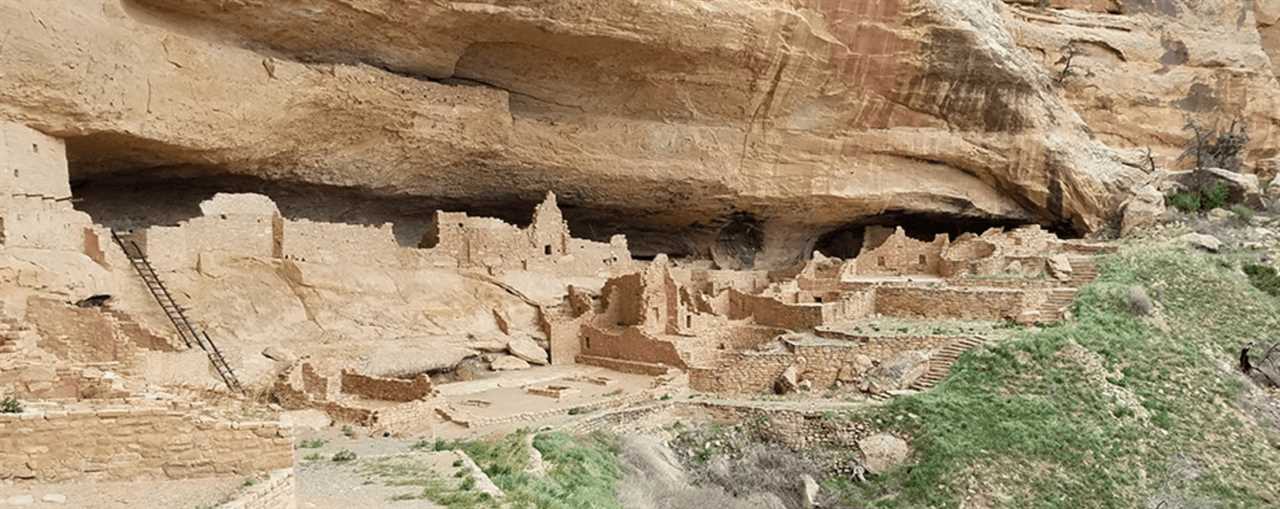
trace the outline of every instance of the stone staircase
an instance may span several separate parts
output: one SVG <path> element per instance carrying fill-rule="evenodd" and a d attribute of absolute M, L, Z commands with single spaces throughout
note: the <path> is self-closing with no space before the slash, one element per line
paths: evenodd
<path fill-rule="evenodd" d="M 986 344 L 986 338 L 979 337 L 964 337 L 955 339 L 942 348 L 937 354 L 930 358 L 928 371 L 909 387 L 914 390 L 923 391 L 933 387 L 950 373 L 951 368 L 958 359 L 960 355 L 972 349 Z"/>
<path fill-rule="evenodd" d="M 19 343 L 25 333 L 29 332 L 29 328 L 15 320 L 7 317 L 0 317 L 0 355 L 11 354 L 15 354 L 20 350 Z"/>
<path fill-rule="evenodd" d="M 1072 269 L 1071 279 L 1066 284 L 1074 288 L 1079 288 L 1088 284 L 1095 280 L 1099 275 L 1097 266 L 1092 257 L 1084 256 L 1073 256 L 1069 258 Z"/>
<path fill-rule="evenodd" d="M 34 333 L 25 323 L 8 316 L 4 313 L 3 305 L 0 305 L 0 355 L 13 355 L 35 346 Z"/>
<path fill-rule="evenodd" d="M 1078 290 L 1072 287 L 1050 289 L 1050 296 L 1040 308 L 1038 322 L 1043 323 L 1055 322 L 1066 318 L 1066 314 L 1068 309 L 1071 305 Z"/>

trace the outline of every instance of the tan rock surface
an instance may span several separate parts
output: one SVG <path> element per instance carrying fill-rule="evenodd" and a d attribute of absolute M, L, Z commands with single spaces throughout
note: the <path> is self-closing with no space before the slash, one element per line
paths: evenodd
<path fill-rule="evenodd" d="M 94 0 L 64 4 L 0 1 L 4 45 L 0 55 L 0 115 L 70 140 L 74 176 L 232 174 L 474 204 L 531 201 L 554 188 L 566 204 L 587 209 L 633 211 L 630 222 L 681 227 L 716 225 L 738 210 L 763 220 L 767 249 L 798 249 L 828 228 L 889 211 L 1032 220 L 1088 231 L 1099 228 L 1144 174 L 1089 133 L 1109 120 L 1057 86 L 1040 48 L 1074 32 L 1091 35 L 1093 21 L 1042 28 L 1019 7 L 978 0 L 931 0 L 914 4 L 849 0 L 810 5 L 768 0 L 439 2 L 382 0 L 297 2 L 160 0 Z M 1194 56 L 1203 77 L 1226 77 L 1213 63 L 1243 70 L 1246 90 L 1272 78 L 1253 23 L 1227 44 Z M 1119 17 L 1136 51 L 1155 52 L 1157 22 L 1141 13 Z M 1268 122 L 1266 94 L 1248 109 L 1253 125 Z M 1182 124 L 1164 115 L 1159 128 L 1177 132 Z M 1094 17 L 1067 9 L 1055 16 Z"/>

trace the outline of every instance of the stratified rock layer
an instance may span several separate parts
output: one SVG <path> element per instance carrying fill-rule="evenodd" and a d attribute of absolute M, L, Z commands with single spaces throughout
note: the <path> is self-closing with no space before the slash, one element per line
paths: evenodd
<path fill-rule="evenodd" d="M 74 177 L 236 175 L 470 203 L 532 202 L 551 188 L 573 207 L 630 212 L 634 222 L 681 228 L 720 224 L 745 213 L 764 226 L 764 245 L 810 243 L 824 231 L 891 211 L 1039 222 L 1086 232 L 1102 228 L 1135 186 L 1147 181 L 1145 147 L 1159 166 L 1171 166 L 1186 140 L 1185 116 L 1211 121 L 1240 117 L 1251 127 L 1250 165 L 1274 157 L 1275 84 L 1268 53 L 1277 9 L 1268 2 L 1253 6 L 1220 0 L 998 2 L 991 0 L 676 0 L 543 0 L 452 2 L 417 0 L 225 0 L 91 0 L 59 3 L 0 0 L 0 115 L 70 140 Z M 775 231 L 794 231 L 799 241 L 781 240 Z M 1061 56 L 1076 46 L 1069 73 Z"/>

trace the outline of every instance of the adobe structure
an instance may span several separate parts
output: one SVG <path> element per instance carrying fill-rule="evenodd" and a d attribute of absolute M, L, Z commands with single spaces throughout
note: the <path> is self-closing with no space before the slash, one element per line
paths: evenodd
<path fill-rule="evenodd" d="M 858 255 L 843 260 L 818 253 L 791 271 L 727 270 L 705 260 L 633 259 L 624 235 L 601 242 L 573 237 L 551 191 L 523 227 L 462 212 L 437 211 L 419 241 L 406 244 L 389 224 L 347 224 L 286 216 L 272 199 L 261 194 L 219 193 L 198 204 L 199 215 L 175 222 L 114 231 L 74 207 L 63 142 L 20 125 L 2 124 L 0 150 L 0 395 L 21 402 L 21 413 L 0 415 L 0 479 L 18 483 L 171 480 L 250 474 L 270 481 L 246 495 L 250 507 L 289 507 L 293 499 L 293 413 L 320 413 L 331 424 L 359 427 L 369 434 L 429 437 L 471 436 L 533 423 L 572 426 L 582 412 L 618 412 L 681 390 L 727 398 L 800 393 L 875 401 L 906 391 L 923 390 L 941 378 L 959 354 L 993 339 L 1000 323 L 1048 323 L 1063 319 L 1074 291 L 1096 274 L 1090 257 L 1099 246 L 1061 239 L 1035 226 L 917 239 L 900 227 L 866 227 Z"/>

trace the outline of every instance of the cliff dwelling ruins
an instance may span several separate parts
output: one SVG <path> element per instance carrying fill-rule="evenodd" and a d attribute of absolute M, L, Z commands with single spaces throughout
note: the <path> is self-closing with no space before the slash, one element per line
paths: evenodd
<path fill-rule="evenodd" d="M 1205 380 L 1214 366 L 1250 366 L 1196 393 L 1266 411 L 1280 424 L 1280 405 L 1245 382 L 1267 376 L 1272 348 L 1189 342 L 1180 333 L 1225 337 L 1233 328 L 1186 328 L 1169 293 L 1202 284 L 1209 295 L 1231 283 L 1280 293 L 1279 244 L 1280 210 L 1280 90 L 1272 61 L 1280 52 L 1280 3 L 1173 0 L 822 0 L 525 1 L 0 0 L 0 507 L 342 509 L 358 507 L 667 508 L 1003 507 L 1024 495 L 991 471 L 1033 471 L 1075 493 L 1097 491 L 1099 480 L 1053 477 L 1080 464 L 1128 469 L 1096 476 L 1150 498 L 1123 500 L 1142 507 L 1214 507 L 1203 494 L 1269 492 L 1217 478 L 1208 433 L 1169 451 L 1136 440 L 1186 431 L 1156 387 L 1133 388 L 1135 363 L 1072 328 L 1101 305 L 1125 305 L 1116 334 L 1170 367 L 1169 381 Z M 1070 416 L 1016 435 L 1034 444 L 1016 453 L 952 455 L 956 429 L 1008 430 L 956 410 L 978 401 L 984 414 L 1015 419 L 1002 385 L 973 389 L 998 376 L 992 360 L 1031 371 L 1062 360 L 1076 367 L 1013 403 Z M 1222 254 L 1218 262 L 1167 271 L 1221 276 L 1174 286 L 1128 274 L 1100 293 L 1111 264 L 1177 228 L 1176 256 Z M 1039 397 L 1086 385 L 1098 415 Z M 1087 416 L 1121 423 L 1098 434 L 1062 432 Z M 1175 459 L 1122 462 L 1102 452 L 1156 450 Z M 1200 420 L 1248 412 L 1190 403 Z M 626 477 L 650 477 L 650 489 L 615 487 Z M 1017 342 L 1042 332 L 1056 349 Z M 970 400 L 942 392 L 960 378 Z M 1250 325 L 1237 315 L 1183 314 Z M 1106 444 L 1082 453 L 1076 434 Z M 970 492 L 940 502 L 925 490 Z M 867 501 L 839 505 L 836 491 Z M 1234 228 L 1240 239 L 1207 237 Z M 1240 448 L 1276 445 L 1257 437 Z M 671 468 L 634 468 L 641 459 Z M 1026 452 L 1069 451 L 1047 459 Z"/>
<path fill-rule="evenodd" d="M 49 482 L 85 479 L 124 481 L 197 479 L 225 474 L 270 474 L 281 494 L 292 488 L 293 442 L 287 420 L 296 412 L 375 436 L 464 437 L 527 425 L 583 426 L 582 412 L 610 415 L 682 390 L 735 399 L 765 394 L 834 397 L 875 402 L 925 389 L 942 378 L 958 355 L 999 335 L 1003 323 L 1044 324 L 1063 319 L 1074 291 L 1097 274 L 1091 259 L 1103 246 L 1061 238 L 1034 225 L 912 237 L 902 226 L 865 225 L 808 241 L 816 247 L 803 263 L 775 268 L 745 268 L 759 243 L 713 244 L 699 256 L 635 255 L 623 233 L 598 242 L 573 235 L 552 189 L 520 225 L 464 212 L 436 211 L 417 228 L 422 236 L 408 243 L 392 224 L 357 224 L 290 217 L 266 194 L 217 192 L 199 202 L 194 215 L 156 205 L 156 217 L 136 216 L 136 203 L 77 200 L 72 192 L 63 142 L 12 122 L 3 126 L 6 196 L 0 216 L 5 337 L 1 374 L 8 394 L 27 403 L 22 415 L 3 415 L 3 430 L 46 445 L 6 457 L 4 479 Z M 138 434 L 116 435 L 119 425 L 183 431 L 181 440 Z M 724 228 L 745 236 L 745 223 L 732 221 Z M 846 258 L 827 256 L 821 247 L 837 247 Z"/>

